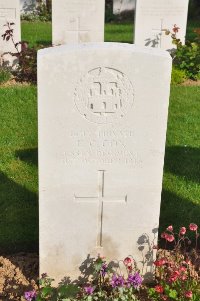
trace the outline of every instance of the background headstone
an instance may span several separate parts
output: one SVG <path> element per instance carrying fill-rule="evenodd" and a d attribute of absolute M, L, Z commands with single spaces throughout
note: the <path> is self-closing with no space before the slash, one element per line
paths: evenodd
<path fill-rule="evenodd" d="M 95 42 L 104 42 L 104 26 L 105 4 L 105 0 L 73 0 L 75 1 L 67 0 L 52 0 L 52 23 L 53 41 L 53 45 L 56 45 L 70 43 Z"/>
<path fill-rule="evenodd" d="M 177 34 L 177 38 L 181 39 L 182 43 L 185 43 L 185 39 L 187 22 L 188 6 L 189 0 L 137 0 L 136 3 L 135 30 L 135 44 L 145 46 L 160 48 L 166 50 L 171 49 L 175 47 L 172 43 L 171 36 L 164 33 L 166 29 L 171 31 L 175 24 L 180 28 Z"/>
<path fill-rule="evenodd" d="M 137 0 L 113 0 L 113 14 L 115 14 L 116 15 L 121 13 L 125 11 L 131 11 L 135 9 L 135 1 Z"/>
<path fill-rule="evenodd" d="M 7 26 L 3 26 L 8 22 L 12 22 L 16 24 L 11 27 L 14 29 L 14 34 L 13 38 L 15 42 L 16 43 L 20 41 L 21 41 L 21 34 L 20 13 L 20 5 L 19 0 L 0 0 L 0 46 L 1 64 L 3 63 L 6 65 L 14 65 L 16 62 L 16 58 L 14 58 L 10 55 L 9 54 L 5 55 L 3 55 L 3 53 L 8 52 L 12 52 L 16 53 L 16 50 L 11 40 L 9 41 L 4 41 L 2 37 L 2 34 L 4 34 L 6 29 L 8 29 Z"/>
<path fill-rule="evenodd" d="M 152 270 L 153 251 L 149 249 L 149 243 L 156 244 L 156 235 L 159 219 L 166 132 L 171 69 L 171 58 L 169 54 L 158 49 L 139 48 L 128 44 L 102 43 L 90 44 L 63 46 L 39 51 L 38 62 L 39 146 L 40 216 L 40 272 L 46 272 L 58 281 L 64 276 L 76 277 L 80 273 L 79 268 L 83 262 L 88 263 L 91 257 L 101 253 L 108 259 L 122 259 L 131 253 L 138 262 L 142 260 L 142 254 L 147 254 L 148 259 L 142 270 L 147 277 Z"/>

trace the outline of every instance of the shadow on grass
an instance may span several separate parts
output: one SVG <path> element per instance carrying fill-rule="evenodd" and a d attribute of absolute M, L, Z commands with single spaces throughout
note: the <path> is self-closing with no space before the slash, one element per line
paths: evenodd
<path fill-rule="evenodd" d="M 33 148 L 31 149 L 19 150 L 15 152 L 15 156 L 21 160 L 24 161 L 29 164 L 38 166 L 38 148 Z"/>
<path fill-rule="evenodd" d="M 165 168 L 164 166 L 165 171 L 169 172 L 178 176 L 180 176 L 186 179 L 194 182 L 200 184 L 200 149 L 198 148 L 197 148 L 175 146 L 173 147 L 168 147 L 166 148 L 165 161 Z"/>
<path fill-rule="evenodd" d="M 159 236 L 169 225 L 173 225 L 175 232 L 178 234 L 180 227 L 184 226 L 188 229 L 189 223 L 195 223 L 200 226 L 200 205 L 195 204 L 188 199 L 178 196 L 178 195 L 166 190 L 162 190 L 161 205 L 160 215 L 159 230 Z M 193 232 L 189 231 L 189 237 L 192 241 L 193 248 L 195 244 L 195 236 Z M 160 248 L 165 247 L 164 239 L 161 239 L 159 243 Z M 200 240 L 199 242 L 199 248 L 200 246 Z"/>
<path fill-rule="evenodd" d="M 20 252 L 38 252 L 38 235 L 39 231 L 38 214 L 38 197 L 36 193 L 30 191 L 26 188 L 16 183 L 11 179 L 1 172 L 0 173 L 0 239 L 0 252 L 6 254 Z"/>

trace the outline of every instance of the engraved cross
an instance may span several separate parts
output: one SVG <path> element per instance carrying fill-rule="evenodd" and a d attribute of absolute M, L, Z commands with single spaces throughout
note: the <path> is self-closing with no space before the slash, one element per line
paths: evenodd
<path fill-rule="evenodd" d="M 103 239 L 103 219 L 104 203 L 107 202 L 123 203 L 126 204 L 127 202 L 127 195 L 123 197 L 105 197 L 104 185 L 105 183 L 105 170 L 99 170 L 98 173 L 98 195 L 96 196 L 84 196 L 82 197 L 74 195 L 74 197 L 76 202 L 91 202 L 96 201 L 98 204 L 98 219 L 97 238 L 97 248 L 101 248 L 104 246 L 102 245 Z"/>
<path fill-rule="evenodd" d="M 166 32 L 167 29 L 163 28 L 163 19 L 161 19 L 161 21 L 160 28 L 154 29 L 151 30 L 155 33 L 155 36 L 156 34 L 158 44 L 161 49 L 162 43 L 163 33 Z"/>
<path fill-rule="evenodd" d="M 77 34 L 76 39 L 77 37 L 77 42 L 81 42 L 80 35 L 82 33 L 87 33 L 90 31 L 88 30 L 82 30 L 80 26 L 80 17 L 76 18 L 72 20 L 74 22 L 71 22 L 76 24 L 76 28 L 72 30 L 68 30 L 68 32 L 73 32 Z"/>

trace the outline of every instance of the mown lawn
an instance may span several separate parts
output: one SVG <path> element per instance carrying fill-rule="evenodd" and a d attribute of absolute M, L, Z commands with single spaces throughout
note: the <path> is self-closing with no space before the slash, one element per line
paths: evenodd
<path fill-rule="evenodd" d="M 0 133 L 0 227 L 0 252 L 38 251 L 38 175 L 37 152 L 37 92 L 35 86 L 15 87 L 0 87 L 0 118 L 1 122 Z M 191 221 L 200 224 L 200 115 L 200 87 L 173 86 L 171 90 L 165 164 L 164 171 L 160 224 L 160 230 L 169 224 L 174 224 L 177 228 L 183 225 L 187 226 Z M 30 40 L 32 45 L 39 44 L 47 45 L 51 43 L 51 24 L 40 23 L 32 24 L 23 22 L 23 39 Z M 132 38 L 132 30 L 131 25 L 116 25 L 108 24 L 106 28 L 106 40 L 129 42 Z"/>
<path fill-rule="evenodd" d="M 22 39 L 28 41 L 31 47 L 36 45 L 51 46 L 51 40 L 52 32 L 51 23 L 37 22 L 32 23 L 30 22 L 22 22 Z M 116 42 L 133 43 L 133 35 L 134 29 L 133 24 L 129 23 L 117 23 L 115 24 L 109 23 L 105 25 L 105 41 L 110 42 Z M 195 38 L 196 34 L 194 32 L 195 28 L 200 28 L 200 21 L 188 21 L 187 34 L 187 39 L 191 40 Z"/>

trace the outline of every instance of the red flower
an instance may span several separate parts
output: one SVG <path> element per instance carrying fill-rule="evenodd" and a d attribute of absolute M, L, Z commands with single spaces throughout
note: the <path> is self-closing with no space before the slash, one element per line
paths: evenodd
<path fill-rule="evenodd" d="M 167 227 L 167 230 L 171 232 L 173 231 L 173 226 L 171 225 Z"/>
<path fill-rule="evenodd" d="M 192 291 L 186 291 L 185 293 L 185 297 L 188 298 L 192 298 L 193 294 L 192 295 Z"/>
<path fill-rule="evenodd" d="M 167 263 L 167 260 L 165 258 L 161 258 L 161 259 L 155 261 L 154 264 L 156 266 L 161 266 Z"/>
<path fill-rule="evenodd" d="M 160 285 L 156 285 L 155 288 L 154 288 L 156 292 L 161 294 L 162 293 L 164 292 L 164 288 Z"/>
<path fill-rule="evenodd" d="M 174 33 L 178 33 L 178 32 L 180 28 L 176 26 L 178 25 L 175 24 L 174 25 L 173 29 L 172 29 Z"/>
<path fill-rule="evenodd" d="M 123 262 L 124 262 L 125 266 L 126 265 L 132 264 L 132 259 L 130 257 L 126 257 Z"/>
<path fill-rule="evenodd" d="M 123 262 L 124 262 L 124 264 L 129 271 L 132 271 L 133 267 L 132 266 L 133 259 L 129 257 L 126 257 Z"/>
<path fill-rule="evenodd" d="M 186 231 L 186 228 L 185 227 L 181 227 L 179 233 L 181 235 L 185 235 Z"/>
<path fill-rule="evenodd" d="M 178 279 L 180 275 L 179 271 L 174 271 L 170 277 L 169 280 L 170 282 L 174 282 Z"/>
<path fill-rule="evenodd" d="M 189 225 L 189 229 L 192 231 L 197 231 L 198 227 L 196 224 L 192 223 Z"/>

